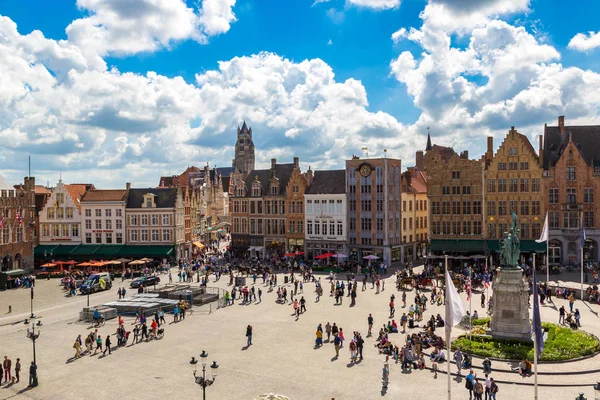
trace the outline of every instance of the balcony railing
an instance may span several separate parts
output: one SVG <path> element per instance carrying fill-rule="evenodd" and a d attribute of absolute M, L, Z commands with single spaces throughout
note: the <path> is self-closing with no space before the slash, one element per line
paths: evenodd
<path fill-rule="evenodd" d="M 582 209 L 582 204 L 580 203 L 562 203 L 561 206 L 562 211 L 581 211 Z"/>

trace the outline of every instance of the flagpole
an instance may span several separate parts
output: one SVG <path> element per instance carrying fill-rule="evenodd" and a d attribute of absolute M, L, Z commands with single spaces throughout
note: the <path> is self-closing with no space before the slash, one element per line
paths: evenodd
<path fill-rule="evenodd" d="M 447 352 L 447 386 L 448 400 L 451 400 L 451 380 L 450 361 L 450 357 L 451 343 L 450 345 L 451 328 L 446 327 L 445 330 L 446 334 Z M 448 291 L 449 285 L 453 282 L 446 282 L 445 295 L 446 307 L 450 306 L 449 305 Z M 448 256 L 444 254 L 445 260 L 445 276 L 447 281 L 450 278 L 448 272 Z M 451 323 L 450 321 L 445 321 L 446 324 Z"/>
<path fill-rule="evenodd" d="M 583 216 L 583 212 L 581 212 L 581 220 L 580 218 L 582 233 L 581 231 L 582 236 L 580 242 L 581 264 L 581 277 L 580 275 L 581 283 L 581 301 L 585 300 L 584 299 L 584 288 L 583 290 L 584 284 L 584 247 L 586 238 L 585 233 L 584 221 Z"/>
<path fill-rule="evenodd" d="M 472 276 L 472 268 L 473 267 L 469 266 L 469 275 L 468 280 L 469 284 L 468 291 L 467 295 L 469 296 L 469 330 L 470 328 L 469 335 L 469 342 L 471 347 L 472 333 L 472 281 L 473 283 Z"/>
<path fill-rule="evenodd" d="M 549 240 L 546 240 L 547 249 L 546 250 L 546 260 L 547 274 L 547 278 L 546 280 L 548 286 L 549 284 L 549 270 L 550 266 L 549 253 Z"/>
<path fill-rule="evenodd" d="M 584 249 L 582 245 L 581 247 L 581 301 L 584 301 L 584 257 Z"/>
<path fill-rule="evenodd" d="M 538 356 L 537 343 L 538 339 L 536 334 L 534 332 L 533 336 L 534 340 L 534 400 L 538 400 L 538 371 L 537 367 L 538 361 Z M 533 289 L 537 290 L 537 287 Z"/>

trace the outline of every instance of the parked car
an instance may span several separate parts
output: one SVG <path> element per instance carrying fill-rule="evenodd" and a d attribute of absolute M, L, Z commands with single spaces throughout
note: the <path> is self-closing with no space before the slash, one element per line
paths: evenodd
<path fill-rule="evenodd" d="M 82 294 L 88 294 L 100 291 L 107 290 L 111 289 L 112 285 L 112 279 L 109 273 L 99 273 L 90 275 L 86 281 L 82 284 L 79 289 Z"/>
<path fill-rule="evenodd" d="M 161 279 L 157 276 L 144 276 L 146 277 L 141 277 L 136 279 L 131 282 L 130 287 L 132 288 L 136 288 L 154 285 L 159 283 Z"/>

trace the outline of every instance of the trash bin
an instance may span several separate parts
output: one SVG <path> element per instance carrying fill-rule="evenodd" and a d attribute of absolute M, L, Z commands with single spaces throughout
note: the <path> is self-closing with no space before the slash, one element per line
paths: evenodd
<path fill-rule="evenodd" d="M 284 284 L 287 284 L 289 282 L 289 278 L 288 276 L 284 276 Z"/>

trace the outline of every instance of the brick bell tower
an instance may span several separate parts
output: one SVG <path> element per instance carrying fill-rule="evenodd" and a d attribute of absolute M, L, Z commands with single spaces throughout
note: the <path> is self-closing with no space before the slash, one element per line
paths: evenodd
<path fill-rule="evenodd" d="M 252 129 L 247 127 L 247 126 L 244 120 L 242 127 L 237 129 L 237 138 L 235 146 L 235 157 L 232 162 L 232 166 L 242 172 L 242 174 L 246 176 L 255 169 L 255 150 L 252 135 Z"/>

